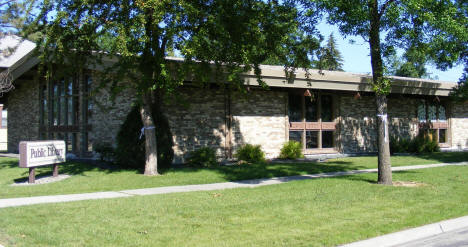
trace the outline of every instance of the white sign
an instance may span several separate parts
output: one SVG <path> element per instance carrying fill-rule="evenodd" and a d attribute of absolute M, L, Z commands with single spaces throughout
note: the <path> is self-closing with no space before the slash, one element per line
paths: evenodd
<path fill-rule="evenodd" d="M 20 142 L 19 147 L 20 158 L 19 167 L 28 168 L 59 163 L 66 161 L 66 147 L 64 141 L 54 140 L 48 141 L 24 141 Z"/>

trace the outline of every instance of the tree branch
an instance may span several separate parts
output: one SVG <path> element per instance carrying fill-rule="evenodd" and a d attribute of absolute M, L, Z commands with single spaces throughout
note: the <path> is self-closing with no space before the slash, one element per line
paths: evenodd
<path fill-rule="evenodd" d="M 0 2 L 0 7 L 4 6 L 5 5 L 9 4 L 16 1 L 17 0 L 8 0 L 8 1 L 1 3 Z"/>
<path fill-rule="evenodd" d="M 391 3 L 398 2 L 398 0 L 387 0 L 381 8 L 379 12 L 379 18 L 381 18 L 387 8 Z"/>

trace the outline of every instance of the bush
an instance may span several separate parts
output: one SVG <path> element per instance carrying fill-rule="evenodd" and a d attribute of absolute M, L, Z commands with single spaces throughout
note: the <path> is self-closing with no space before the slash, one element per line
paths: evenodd
<path fill-rule="evenodd" d="M 129 168 L 144 169 L 145 163 L 145 140 L 144 136 L 140 137 L 143 124 L 140 117 L 139 106 L 135 105 L 130 111 L 120 129 L 117 135 L 117 147 L 115 151 L 115 162 L 122 167 Z M 169 130 L 169 126 L 166 118 L 161 114 L 157 114 L 153 113 L 153 117 L 155 121 L 157 142 L 158 164 L 158 168 L 168 168 L 172 163 L 173 158 L 172 141 L 172 135 Z"/>
<path fill-rule="evenodd" d="M 390 143 L 390 150 L 392 154 L 395 153 L 428 153 L 439 152 L 440 148 L 436 140 L 434 140 L 427 135 L 423 131 L 419 135 L 412 139 L 405 139 L 391 138 Z"/>
<path fill-rule="evenodd" d="M 406 138 L 402 138 L 400 139 L 395 137 L 391 137 L 390 140 L 390 152 L 391 154 L 396 153 L 405 153 L 409 152 L 411 140 Z"/>
<path fill-rule="evenodd" d="M 260 163 L 265 162 L 265 153 L 261 150 L 261 146 L 259 145 L 245 144 L 238 149 L 235 155 L 236 158 L 240 161 L 244 161 L 250 163 Z"/>
<path fill-rule="evenodd" d="M 302 144 L 296 141 L 288 141 L 283 145 L 279 158 L 284 159 L 295 159 L 304 157 L 302 153 Z"/>
<path fill-rule="evenodd" d="M 101 162 L 102 161 L 112 161 L 113 159 L 115 154 L 115 150 L 114 149 L 110 144 L 106 143 L 100 143 L 96 145 L 94 151 L 99 154 Z"/>
<path fill-rule="evenodd" d="M 214 149 L 208 147 L 204 147 L 197 150 L 193 151 L 189 153 L 187 161 L 187 165 L 193 167 L 209 167 L 216 166 L 218 163 L 216 159 L 216 154 Z"/>

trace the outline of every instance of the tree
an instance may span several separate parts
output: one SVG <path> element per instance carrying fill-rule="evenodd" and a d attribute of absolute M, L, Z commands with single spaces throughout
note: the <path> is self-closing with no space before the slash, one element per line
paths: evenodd
<path fill-rule="evenodd" d="M 378 183 L 392 185 L 392 178 L 389 147 L 388 119 L 387 114 L 387 96 L 390 91 L 391 83 L 389 79 L 384 76 L 384 66 L 382 56 L 388 54 L 387 50 L 396 47 L 407 50 L 416 44 L 427 44 L 428 57 L 433 59 L 440 67 L 452 66 L 460 57 L 460 53 L 466 50 L 466 46 L 463 47 L 463 41 L 467 41 L 467 22 L 465 5 L 461 1 L 417 0 L 311 0 L 310 10 L 317 8 L 326 12 L 328 22 L 338 26 L 341 33 L 345 35 L 354 35 L 363 37 L 369 44 L 372 70 L 372 85 L 376 96 L 378 144 Z M 454 46 L 449 48 L 443 46 L 449 42 Z"/>
<path fill-rule="evenodd" d="M 7 33 L 14 33 L 16 34 L 22 30 L 31 21 L 33 16 L 34 16 L 33 12 L 36 6 L 36 0 L 0 0 L 0 32 L 4 34 Z M 27 37 L 25 38 L 33 39 L 36 37 L 34 36 Z"/>
<path fill-rule="evenodd" d="M 343 68 L 343 58 L 341 54 L 336 45 L 336 41 L 333 35 L 333 33 L 331 33 L 327 41 L 327 42 L 326 46 L 320 49 L 320 54 L 318 55 L 319 57 L 315 67 L 319 69 L 334 71 L 343 71 L 342 66 Z"/>
<path fill-rule="evenodd" d="M 308 61 L 308 55 L 317 42 L 298 29 L 297 11 L 290 3 L 286 2 L 254 0 L 250 1 L 234 0 L 193 1 L 187 0 L 116 0 L 106 1 L 92 0 L 83 2 L 71 0 L 44 1 L 40 6 L 40 13 L 34 24 L 27 27 L 28 32 L 42 31 L 47 34 L 39 41 L 40 58 L 44 63 L 67 64 L 74 63 L 71 69 L 80 71 L 91 64 L 103 65 L 106 59 L 113 59 L 114 63 L 106 68 L 104 84 L 109 81 L 117 93 L 129 87 L 135 90 L 140 108 L 140 114 L 144 127 L 146 158 L 145 175 L 157 175 L 157 154 L 155 132 L 156 124 L 151 113 L 161 109 L 152 109 L 153 104 L 158 108 L 166 95 L 182 84 L 187 77 L 199 82 L 207 82 L 213 79 L 229 83 L 233 88 L 243 87 L 241 73 L 253 70 L 262 84 L 259 64 L 273 54 L 278 60 L 291 67 L 305 66 Z M 165 58 L 168 52 L 178 50 L 183 57 L 183 61 L 172 61 Z M 121 83 L 121 78 L 129 79 L 126 83 Z M 300 43 L 309 45 L 295 46 Z M 303 38 L 308 42 L 299 41 Z"/>

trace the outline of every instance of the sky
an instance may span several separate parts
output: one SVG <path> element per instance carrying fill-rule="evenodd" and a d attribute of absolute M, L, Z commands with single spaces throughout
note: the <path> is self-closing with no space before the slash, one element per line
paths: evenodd
<path fill-rule="evenodd" d="M 362 38 L 356 36 L 344 38 L 339 32 L 337 27 L 322 23 L 318 25 L 318 29 L 323 36 L 325 41 L 327 40 L 329 35 L 333 32 L 336 41 L 338 49 L 341 53 L 344 59 L 343 66 L 344 71 L 348 72 L 363 73 L 371 73 L 371 66 L 369 52 L 369 44 L 365 42 Z M 463 65 L 458 66 L 446 71 L 441 71 L 436 69 L 435 66 L 427 65 L 426 67 L 431 77 L 439 79 L 437 80 L 452 82 L 457 82 L 463 73 Z M 351 39 L 356 42 L 352 44 L 350 42 Z"/>

